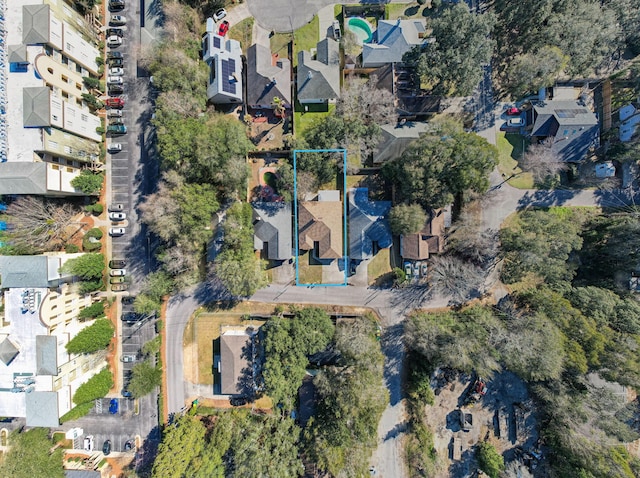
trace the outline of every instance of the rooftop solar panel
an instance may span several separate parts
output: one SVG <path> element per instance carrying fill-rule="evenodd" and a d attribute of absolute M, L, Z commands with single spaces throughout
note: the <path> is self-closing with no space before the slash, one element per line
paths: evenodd
<path fill-rule="evenodd" d="M 236 94 L 236 85 L 237 81 L 233 80 L 232 76 L 235 72 L 235 60 L 231 59 L 227 60 L 221 60 L 222 78 L 222 87 L 223 91 L 232 94 Z"/>
<path fill-rule="evenodd" d="M 213 39 L 213 41 L 214 47 L 220 49 L 221 45 L 221 41 L 219 37 L 214 36 Z"/>

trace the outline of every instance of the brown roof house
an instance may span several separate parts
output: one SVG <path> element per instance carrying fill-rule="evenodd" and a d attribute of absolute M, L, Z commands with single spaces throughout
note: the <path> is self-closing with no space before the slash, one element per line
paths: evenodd
<path fill-rule="evenodd" d="M 253 338 L 257 334 L 257 330 L 252 327 L 222 326 L 220 338 L 220 355 L 217 361 L 217 367 L 221 378 L 220 393 L 224 395 L 236 395 L 251 396 L 255 393 L 254 348 Z"/>
<path fill-rule="evenodd" d="M 338 190 L 320 190 L 315 200 L 305 201 L 300 202 L 298 211 L 299 249 L 303 251 L 313 251 L 315 259 L 331 261 L 343 257 L 343 204 Z"/>
<path fill-rule="evenodd" d="M 408 260 L 424 260 L 429 258 L 430 254 L 436 254 L 444 252 L 444 240 L 445 228 L 448 227 L 449 217 L 449 213 L 444 209 L 438 209 L 432 214 L 421 231 L 415 234 L 401 235 L 400 248 L 400 254 L 403 259 Z"/>

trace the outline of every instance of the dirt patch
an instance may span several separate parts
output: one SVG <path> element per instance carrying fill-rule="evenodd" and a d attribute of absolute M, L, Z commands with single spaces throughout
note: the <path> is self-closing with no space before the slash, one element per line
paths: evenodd
<path fill-rule="evenodd" d="M 425 421 L 432 428 L 434 435 L 434 445 L 445 466 L 443 471 L 436 478 L 471 476 L 477 466 L 475 459 L 475 447 L 479 441 L 488 441 L 495 446 L 499 453 L 503 454 L 507 462 L 519 457 L 534 458 L 528 452 L 538 453 L 536 446 L 538 440 L 537 423 L 535 410 L 524 382 L 511 372 L 502 372 L 486 382 L 487 389 L 486 395 L 475 402 L 468 403 L 469 393 L 475 381 L 469 375 L 460 375 L 454 372 L 445 373 L 440 371 L 436 378 L 431 382 L 436 394 L 434 406 L 426 406 Z M 461 418 L 461 412 L 465 414 L 464 427 Z"/>

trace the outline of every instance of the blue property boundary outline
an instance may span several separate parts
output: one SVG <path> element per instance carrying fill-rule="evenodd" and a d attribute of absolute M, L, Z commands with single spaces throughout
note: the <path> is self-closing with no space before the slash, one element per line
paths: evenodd
<path fill-rule="evenodd" d="M 293 151 L 294 194 L 294 216 L 295 238 L 295 286 L 320 287 L 343 287 L 347 286 L 349 259 L 347 253 L 347 206 L 346 187 L 347 183 L 346 179 L 347 163 L 347 149 L 297 149 Z M 299 280 L 299 243 L 298 220 L 297 172 L 297 155 L 300 153 L 341 153 L 343 160 L 343 245 L 344 279 L 343 283 L 301 283 Z"/>

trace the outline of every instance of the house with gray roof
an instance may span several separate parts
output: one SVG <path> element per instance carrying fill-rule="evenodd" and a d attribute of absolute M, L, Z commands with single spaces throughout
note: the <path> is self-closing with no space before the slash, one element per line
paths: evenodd
<path fill-rule="evenodd" d="M 340 62 L 339 45 L 337 41 L 331 38 L 325 38 L 318 43 L 315 55 L 309 51 L 301 51 L 298 55 L 297 78 L 297 99 L 302 104 L 327 104 L 336 100 L 340 95 Z"/>
<path fill-rule="evenodd" d="M 254 250 L 263 251 L 263 255 L 266 259 L 274 261 L 284 261 L 292 258 L 292 215 L 290 203 L 278 202 L 252 202 L 253 213 L 254 235 Z"/>
<path fill-rule="evenodd" d="M 352 188 L 348 190 L 349 198 L 348 207 L 349 229 L 349 252 L 350 258 L 360 261 L 373 258 L 378 250 L 391 247 L 393 240 L 387 216 L 391 208 L 391 201 L 370 201 L 367 188 Z"/>
<path fill-rule="evenodd" d="M 222 326 L 220 337 L 220 355 L 218 363 L 218 370 L 220 374 L 220 393 L 224 395 L 238 395 L 251 396 L 255 390 L 253 363 L 254 365 L 253 340 L 256 330 L 252 327 L 242 327 Z"/>
<path fill-rule="evenodd" d="M 424 21 L 415 19 L 407 20 L 378 20 L 377 30 L 374 33 L 372 42 L 363 44 L 362 61 L 362 66 L 366 68 L 377 67 L 390 63 L 402 63 L 404 54 L 413 48 L 422 44 L 425 40 L 425 33 L 426 29 Z"/>
<path fill-rule="evenodd" d="M 579 162 L 584 160 L 595 148 L 599 147 L 599 123 L 595 114 L 585 106 L 574 100 L 549 100 L 535 104 L 528 114 L 528 122 L 532 124 L 531 135 L 532 139 L 548 146 L 555 152 L 562 161 L 569 162 Z"/>
<path fill-rule="evenodd" d="M 291 106 L 291 64 L 288 58 L 282 58 L 272 53 L 270 49 L 260 44 L 254 44 L 247 50 L 247 104 L 253 108 L 274 108 L 275 98 L 279 98 L 287 108 Z"/>
<path fill-rule="evenodd" d="M 378 144 L 373 154 L 373 160 L 374 164 L 381 164 L 385 162 L 399 157 L 409 145 L 411 143 L 430 130 L 430 124 L 423 122 L 406 121 L 391 124 L 381 125 L 381 136 Z"/>

